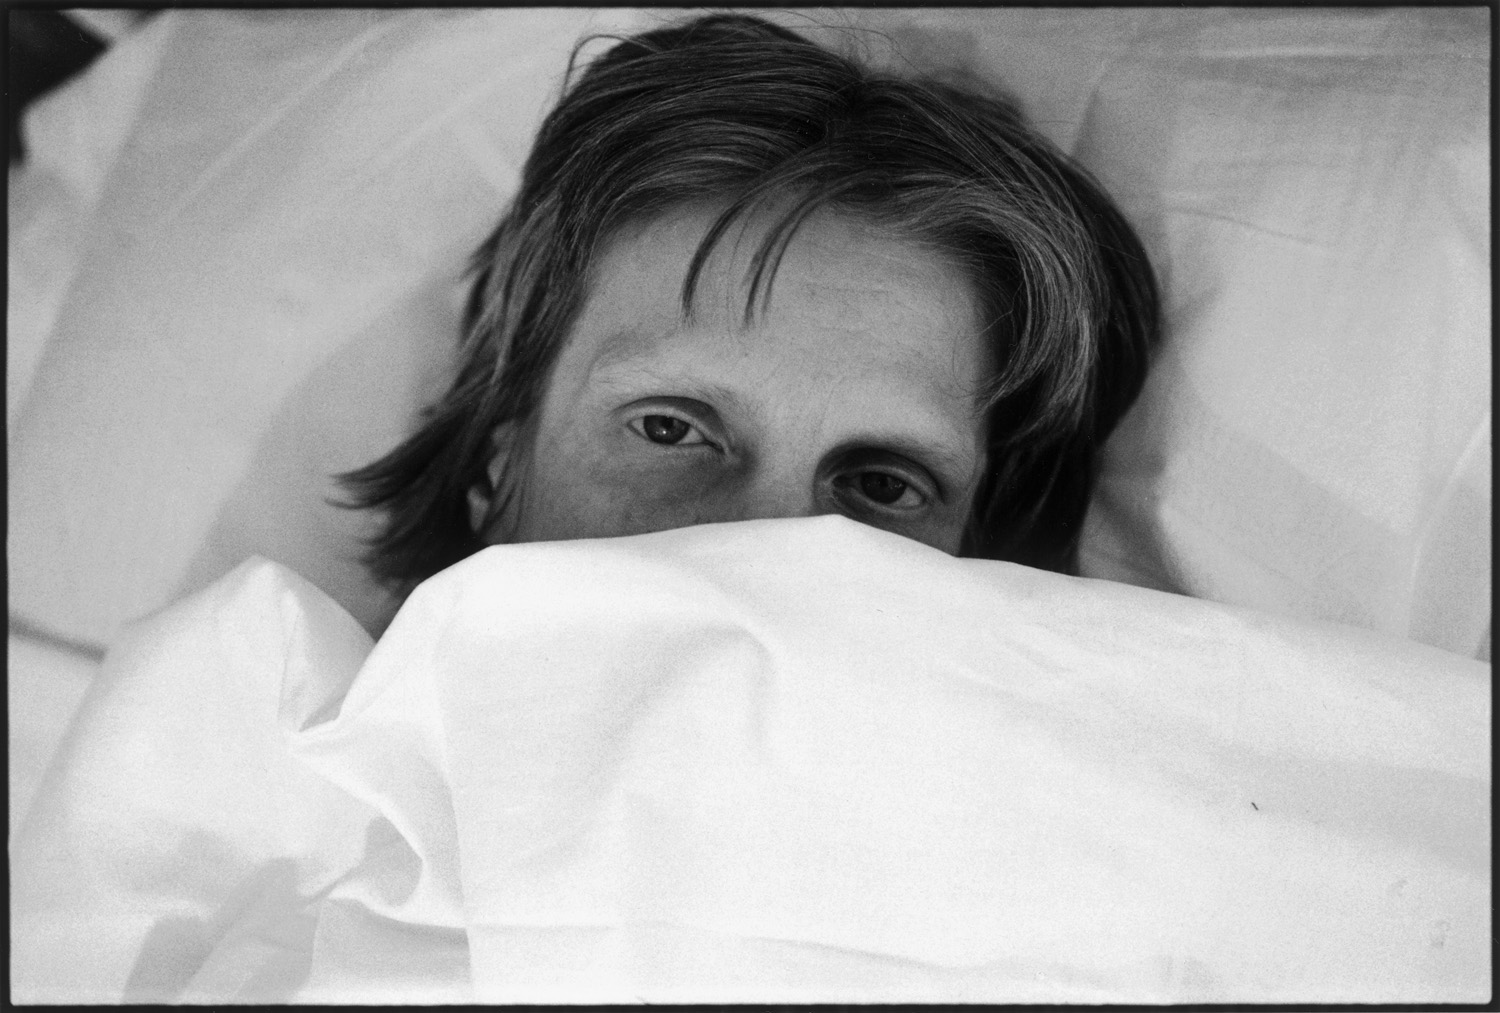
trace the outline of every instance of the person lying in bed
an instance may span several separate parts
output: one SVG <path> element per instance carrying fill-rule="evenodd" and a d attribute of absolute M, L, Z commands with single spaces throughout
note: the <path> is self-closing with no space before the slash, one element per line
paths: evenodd
<path fill-rule="evenodd" d="M 1139 392 L 1159 325 L 1156 283 L 1140 241 L 1098 184 L 1030 128 L 1008 102 L 949 84 L 877 73 L 757 17 L 715 14 L 620 41 L 574 80 L 542 126 L 513 204 L 475 255 L 459 374 L 413 435 L 383 458 L 343 477 L 356 506 L 382 510 L 385 523 L 368 556 L 373 571 L 402 591 L 489 544 L 625 535 L 718 521 L 840 513 L 952 552 L 1072 572 L 1098 448 Z"/>

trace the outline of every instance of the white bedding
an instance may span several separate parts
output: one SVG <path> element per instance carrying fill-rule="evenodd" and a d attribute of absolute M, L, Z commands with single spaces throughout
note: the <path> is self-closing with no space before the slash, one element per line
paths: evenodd
<path fill-rule="evenodd" d="M 67 645 L 12 631 L 8 638 L 7 656 L 8 838 L 26 812 L 43 775 L 98 667 L 99 658 Z"/>
<path fill-rule="evenodd" d="M 911 9 L 778 14 L 881 33 L 919 64 L 960 66 L 1015 93 L 1045 132 L 1099 175 L 1140 229 L 1165 280 L 1169 333 L 1146 392 L 1109 447 L 1083 544 L 1084 571 L 1295 617 L 1337 619 L 1386 636 L 1003 565 L 955 560 L 837 520 L 730 526 L 613 542 L 495 549 L 428 583 L 375 650 L 358 624 L 385 606 L 355 558 L 368 519 L 330 506 L 331 475 L 382 453 L 445 377 L 464 257 L 506 201 L 520 160 L 578 35 L 680 16 L 629 10 L 162 13 L 27 117 L 28 166 L 11 174 L 7 367 L 12 621 L 9 668 L 13 1000 L 493 1000 L 1484 1001 L 1490 996 L 1490 666 L 1490 581 L 1489 23 L 1483 10 Z M 50 774 L 43 773 L 97 666 L 64 641 L 99 645 L 185 592 L 196 592 L 117 642 Z"/>
<path fill-rule="evenodd" d="M 946 556 L 909 541 L 833 517 L 701 527 L 629 539 L 491 548 L 421 586 L 377 646 L 330 598 L 278 565 L 257 560 L 132 630 L 112 652 L 11 850 L 13 1001 L 667 1001 L 1484 1002 L 1490 997 L 1490 667 L 1444 651 L 1352 628 L 1295 621 L 1137 588 Z"/>

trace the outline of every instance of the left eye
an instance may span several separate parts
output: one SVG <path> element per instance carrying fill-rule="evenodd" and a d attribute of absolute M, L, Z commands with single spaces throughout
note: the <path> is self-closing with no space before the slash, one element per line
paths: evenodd
<path fill-rule="evenodd" d="M 891 505 L 899 501 L 909 488 L 906 482 L 894 476 L 878 472 L 864 472 L 857 479 L 861 493 L 872 500 L 883 505 Z"/>
<path fill-rule="evenodd" d="M 692 424 L 673 416 L 652 413 L 631 421 L 630 427 L 646 439 L 656 444 L 680 446 L 703 444 L 707 442 L 702 433 Z"/>
<path fill-rule="evenodd" d="M 905 510 L 920 507 L 925 501 L 925 497 L 909 481 L 888 472 L 869 470 L 845 476 L 837 483 L 845 488 L 880 506 Z"/>

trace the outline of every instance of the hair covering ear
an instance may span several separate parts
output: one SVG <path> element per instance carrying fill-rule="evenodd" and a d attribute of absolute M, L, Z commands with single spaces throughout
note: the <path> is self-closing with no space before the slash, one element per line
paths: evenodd
<path fill-rule="evenodd" d="M 471 530 L 477 535 L 482 535 L 494 497 L 493 478 L 487 482 L 481 481 L 470 486 L 466 494 Z"/>
<path fill-rule="evenodd" d="M 469 487 L 466 494 L 471 531 L 484 542 L 504 541 L 490 536 L 498 529 L 507 531 L 514 526 L 518 498 L 516 494 L 520 487 L 519 474 L 522 464 L 515 453 L 518 429 L 516 422 L 507 422 L 496 428 L 490 436 L 490 456 L 483 475 Z"/>

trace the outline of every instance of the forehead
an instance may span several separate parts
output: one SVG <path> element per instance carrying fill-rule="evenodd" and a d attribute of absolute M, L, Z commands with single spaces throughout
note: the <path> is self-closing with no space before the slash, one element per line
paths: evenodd
<path fill-rule="evenodd" d="M 804 222 L 770 276 L 771 299 L 746 322 L 754 255 L 763 240 L 768 221 L 752 219 L 731 229 L 712 251 L 699 278 L 690 314 L 683 313 L 682 292 L 689 266 L 715 215 L 715 209 L 682 209 L 619 232 L 596 260 L 590 294 L 565 356 L 594 374 L 609 376 L 628 369 L 732 360 L 743 373 L 776 372 L 788 383 L 815 377 L 853 379 L 914 397 L 924 393 L 945 403 L 972 403 L 991 365 L 981 334 L 977 301 L 965 275 L 932 248 L 844 215 L 822 211 Z"/>

